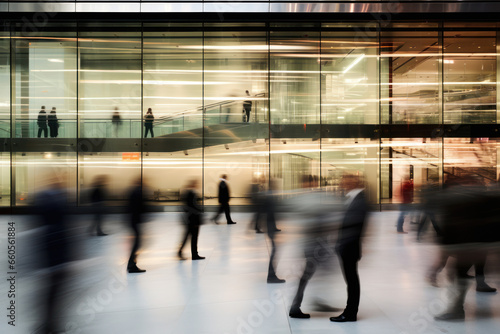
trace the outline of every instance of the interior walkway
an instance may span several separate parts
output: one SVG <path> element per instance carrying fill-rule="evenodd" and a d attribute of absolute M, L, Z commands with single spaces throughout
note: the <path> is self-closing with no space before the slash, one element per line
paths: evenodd
<path fill-rule="evenodd" d="M 266 284 L 269 246 L 265 234 L 256 234 L 248 230 L 249 213 L 236 213 L 232 215 L 238 225 L 208 224 L 201 227 L 199 253 L 207 259 L 200 261 L 178 261 L 176 249 L 182 234 L 179 213 L 153 213 L 145 227 L 143 250 L 137 264 L 148 271 L 142 274 L 127 274 L 125 268 L 131 241 L 121 215 L 107 216 L 104 228 L 110 235 L 103 237 L 89 237 L 85 232 L 89 217 L 83 216 L 74 219 L 78 236 L 74 241 L 80 251 L 80 260 L 75 262 L 66 310 L 68 314 L 64 319 L 69 333 L 101 334 L 161 334 L 173 333 L 190 334 L 291 334 L 318 334 L 322 333 L 373 334 L 448 333 L 452 334 L 497 333 L 500 326 L 500 297 L 498 293 L 476 293 L 472 284 L 467 296 L 465 322 L 439 322 L 432 319 L 433 314 L 442 312 L 447 302 L 446 289 L 429 286 L 424 279 L 426 269 L 434 258 L 436 248 L 431 242 L 431 232 L 423 243 L 416 243 L 414 233 L 404 235 L 394 232 L 398 212 L 371 213 L 360 265 L 360 273 L 362 292 L 358 323 L 331 323 L 328 318 L 339 312 L 313 312 L 314 304 L 318 300 L 343 309 L 346 299 L 345 284 L 335 258 L 330 267 L 316 274 L 307 289 L 302 310 L 312 315 L 311 319 L 289 319 L 288 312 L 302 269 L 300 238 L 300 223 L 289 216 L 282 216 L 279 222 L 278 276 L 287 280 L 285 284 Z M 36 237 L 36 229 L 25 230 L 27 217 L 14 217 L 17 229 L 16 327 L 9 326 L 5 314 L 0 324 L 0 333 L 29 333 L 40 324 L 37 315 L 39 301 L 34 295 L 43 287 L 44 270 L 36 269 L 38 261 L 35 256 L 39 242 Z M 2 219 L 0 267 L 4 268 L 2 275 L 7 276 L 6 236 L 8 216 Z M 498 263 L 499 256 L 490 256 L 486 281 L 496 288 L 500 287 L 500 275 L 491 267 L 492 262 Z M 7 315 L 9 285 L 5 278 L 0 283 L 1 307 Z M 441 273 L 439 284 L 446 287 L 446 274 Z M 407 223 L 404 227 L 410 230 L 415 226 Z M 189 244 L 185 249 L 185 255 L 189 255 Z"/>

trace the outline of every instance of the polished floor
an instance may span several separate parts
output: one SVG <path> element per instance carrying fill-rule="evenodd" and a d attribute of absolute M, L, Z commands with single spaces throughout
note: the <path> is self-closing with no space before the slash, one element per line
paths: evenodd
<path fill-rule="evenodd" d="M 207 260 L 197 261 L 178 261 L 176 251 L 182 232 L 178 213 L 161 213 L 151 215 L 145 227 L 143 250 L 137 264 L 148 271 L 142 274 L 127 274 L 125 269 L 131 241 L 122 215 L 106 216 L 105 230 L 110 234 L 104 237 L 90 237 L 85 233 L 88 216 L 75 217 L 75 231 L 79 232 L 73 243 L 79 251 L 79 260 L 74 262 L 68 297 L 61 318 L 67 333 L 104 334 L 124 333 L 159 334 L 173 333 L 188 334 L 288 334 L 318 334 L 323 333 L 372 334 L 448 333 L 453 334 L 498 333 L 500 326 L 500 294 L 476 293 L 472 283 L 466 301 L 466 320 L 458 322 L 433 321 L 432 316 L 443 311 L 448 300 L 446 273 L 441 274 L 439 283 L 443 288 L 431 287 L 424 279 L 426 269 L 434 259 L 436 248 L 432 243 L 431 232 L 422 243 L 416 243 L 412 225 L 407 222 L 404 227 L 411 232 L 405 235 L 394 232 L 398 212 L 371 213 L 360 267 L 362 292 L 358 323 L 331 323 L 328 318 L 339 312 L 316 312 L 315 305 L 320 302 L 343 309 L 346 299 L 345 285 L 336 258 L 314 277 L 307 288 L 302 310 L 311 313 L 311 319 L 289 319 L 288 312 L 303 266 L 301 259 L 301 222 L 292 216 L 282 215 L 278 223 L 282 231 L 278 236 L 279 254 L 278 276 L 287 280 L 285 284 L 266 284 L 266 275 L 270 248 L 266 236 L 249 231 L 248 225 L 251 215 L 247 213 L 234 213 L 233 218 L 239 224 L 203 225 L 200 232 L 199 251 Z M 7 220 L 15 220 L 17 229 L 16 327 L 9 326 L 4 315 L 0 325 L 0 333 L 31 333 L 39 324 L 40 299 L 36 297 L 43 289 L 45 271 L 41 269 L 35 256 L 40 243 L 35 229 L 26 229 L 28 217 L 3 217 L 2 222 L 3 230 L 0 244 L 3 249 L 0 262 L 5 278 L 8 272 L 6 246 Z M 492 286 L 500 287 L 500 274 L 492 266 L 500 257 L 494 255 L 489 258 L 487 280 Z M 9 282 L 3 278 L 0 284 L 2 308 L 7 315 Z M 187 245 L 184 255 L 190 255 Z"/>

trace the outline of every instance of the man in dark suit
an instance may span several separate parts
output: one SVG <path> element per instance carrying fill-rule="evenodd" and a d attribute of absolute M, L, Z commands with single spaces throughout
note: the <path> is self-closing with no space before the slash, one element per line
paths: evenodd
<path fill-rule="evenodd" d="M 219 208 L 217 213 L 212 219 L 217 225 L 217 220 L 220 214 L 223 212 L 225 213 L 227 224 L 237 224 L 231 218 L 229 205 L 230 195 L 229 188 L 227 182 L 228 178 L 226 174 L 222 175 L 220 180 L 218 194 Z"/>
<path fill-rule="evenodd" d="M 336 317 L 331 317 L 330 320 L 334 322 L 339 322 L 356 321 L 360 297 L 360 285 L 357 267 L 358 262 L 361 257 L 361 240 L 364 230 L 365 222 L 368 210 L 367 202 L 366 202 L 364 190 L 358 176 L 354 175 L 346 175 L 343 181 L 344 188 L 347 193 L 346 198 L 346 212 L 340 228 L 337 246 L 337 252 L 341 260 L 342 269 L 347 286 L 347 304 L 343 313 Z"/>

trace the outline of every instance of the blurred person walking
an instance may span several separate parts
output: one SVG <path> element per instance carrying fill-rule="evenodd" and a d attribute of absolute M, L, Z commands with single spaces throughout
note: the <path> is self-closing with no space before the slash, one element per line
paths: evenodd
<path fill-rule="evenodd" d="M 276 265 L 275 261 L 276 249 L 276 245 L 275 238 L 277 230 L 276 225 L 276 211 L 277 205 L 275 196 L 276 196 L 273 192 L 276 188 L 275 182 L 273 179 L 270 183 L 270 188 L 268 192 L 263 199 L 263 211 L 266 216 L 267 234 L 271 242 L 271 251 L 268 270 L 267 283 L 285 283 L 285 280 L 277 277 L 275 270 Z"/>
<path fill-rule="evenodd" d="M 50 136 L 51 138 L 55 138 L 58 137 L 58 132 L 59 124 L 58 119 L 56 113 L 56 108 L 54 107 L 52 107 L 52 109 L 49 114 L 48 117 L 48 124 L 50 131 Z"/>
<path fill-rule="evenodd" d="M 214 223 L 218 224 L 217 220 L 220 214 L 224 211 L 227 223 L 228 224 L 237 224 L 232 219 L 230 215 L 230 208 L 229 204 L 230 198 L 230 193 L 228 183 L 228 177 L 226 174 L 222 174 L 220 180 L 218 190 L 218 198 L 219 206 L 218 210 L 216 214 L 212 219 Z"/>
<path fill-rule="evenodd" d="M 254 213 L 251 220 L 249 229 L 253 229 L 257 233 L 264 233 L 260 226 L 260 221 L 263 215 L 264 197 L 264 178 L 256 179 L 258 178 L 254 177 L 251 184 L 250 189 L 250 194 L 252 206 L 252 210 Z"/>
<path fill-rule="evenodd" d="M 141 246 L 142 238 L 142 231 L 143 215 L 145 212 L 145 205 L 142 193 L 143 187 L 139 176 L 135 181 L 131 189 L 128 197 L 129 199 L 128 203 L 130 226 L 133 232 L 133 237 L 134 239 L 133 244 L 128 262 L 127 269 L 129 273 L 141 273 L 147 270 L 140 269 L 137 265 L 137 259 L 138 251 Z"/>
<path fill-rule="evenodd" d="M 301 182 L 302 190 L 300 194 L 290 200 L 287 206 L 293 211 L 299 214 L 304 224 L 304 232 L 305 237 L 304 246 L 305 267 L 289 312 L 290 318 L 310 318 L 310 314 L 302 313 L 301 306 L 303 300 L 305 289 L 309 281 L 315 273 L 319 266 L 324 266 L 331 261 L 334 254 L 334 245 L 330 239 L 334 232 L 342 207 L 341 202 L 329 195 L 315 189 L 318 183 L 312 175 L 304 175 Z"/>
<path fill-rule="evenodd" d="M 35 207 L 41 223 L 45 228 L 42 238 L 45 246 L 44 253 L 45 262 L 49 270 L 48 277 L 47 294 L 43 297 L 42 310 L 45 313 L 43 318 L 44 324 L 34 333 L 41 334 L 58 333 L 63 330 L 63 316 L 64 312 L 63 301 L 66 289 L 70 286 L 68 281 L 69 275 L 69 263 L 74 260 L 73 245 L 74 240 L 71 240 L 71 227 L 67 219 L 68 211 L 68 202 L 67 195 L 62 182 L 55 178 L 47 189 L 38 194 Z"/>
<path fill-rule="evenodd" d="M 199 203 L 200 199 L 197 190 L 199 186 L 199 181 L 196 179 L 192 179 L 188 184 L 182 197 L 184 214 L 183 217 L 185 228 L 184 237 L 178 252 L 178 257 L 182 260 L 186 260 L 182 255 L 182 251 L 186 243 L 189 236 L 191 236 L 191 252 L 192 260 L 201 260 L 206 258 L 198 255 L 198 238 L 200 226 L 202 223 L 202 209 Z"/>
<path fill-rule="evenodd" d="M 108 181 L 108 175 L 99 175 L 94 179 L 93 188 L 91 192 L 90 199 L 93 207 L 94 213 L 94 218 L 88 232 L 92 235 L 95 232 L 97 236 L 106 236 L 107 234 L 102 231 L 102 218 L 105 211 L 106 192 L 106 188 Z"/>
<path fill-rule="evenodd" d="M 38 132 L 37 138 L 41 138 L 42 132 L 43 132 L 45 138 L 49 137 L 48 136 L 47 123 L 47 115 L 45 110 L 45 106 L 42 106 L 37 118 Z"/>
<path fill-rule="evenodd" d="M 397 232 L 403 234 L 408 234 L 403 230 L 403 226 L 405 218 L 410 212 L 411 208 L 411 204 L 413 201 L 413 196 L 414 192 L 413 181 L 408 177 L 406 177 L 403 182 L 401 186 L 402 203 L 400 206 L 401 213 L 400 213 L 397 224 Z"/>
<path fill-rule="evenodd" d="M 154 138 L 153 126 L 154 120 L 154 116 L 152 112 L 152 108 L 148 108 L 146 115 L 144 117 L 145 135 L 145 137 L 146 139 L 149 131 L 151 135 L 151 138 Z"/>

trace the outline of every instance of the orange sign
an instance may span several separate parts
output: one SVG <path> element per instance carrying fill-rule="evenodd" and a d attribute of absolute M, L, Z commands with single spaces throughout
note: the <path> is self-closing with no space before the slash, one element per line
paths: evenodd
<path fill-rule="evenodd" d="M 140 161 L 140 153 L 136 152 L 131 153 L 129 152 L 126 152 L 122 153 L 122 161 Z"/>

